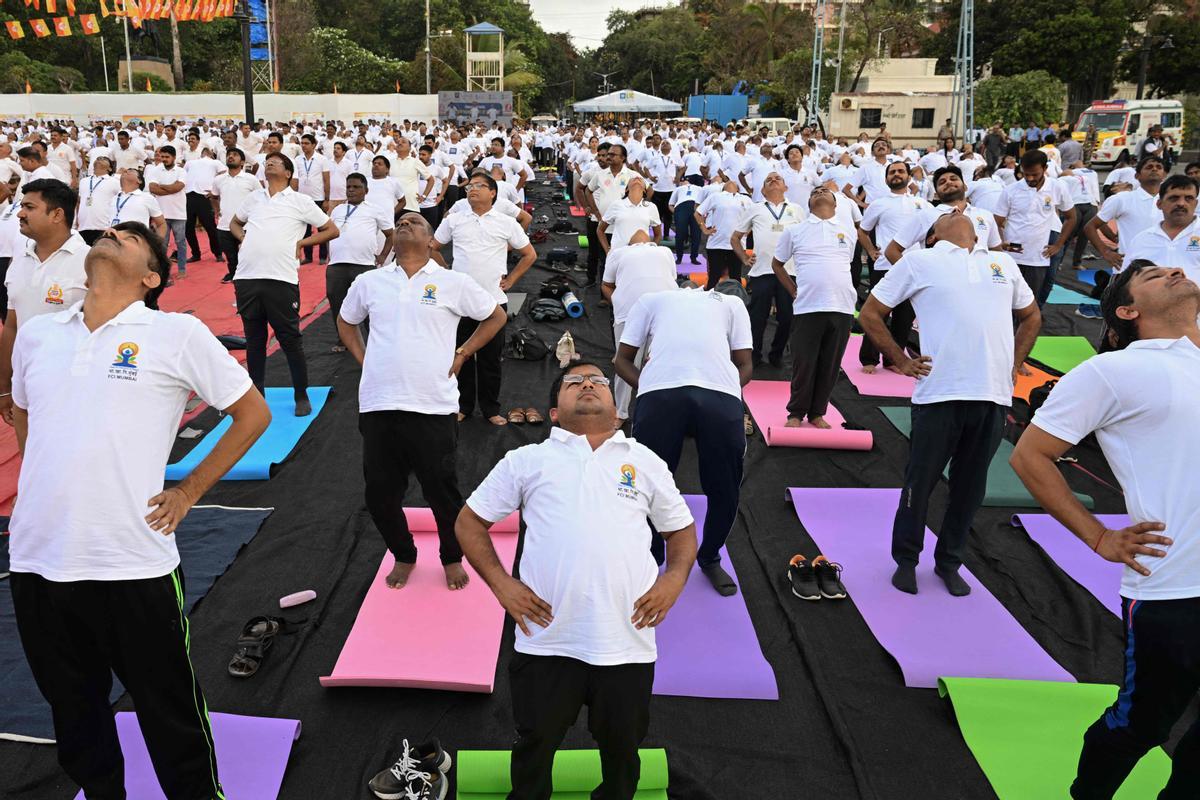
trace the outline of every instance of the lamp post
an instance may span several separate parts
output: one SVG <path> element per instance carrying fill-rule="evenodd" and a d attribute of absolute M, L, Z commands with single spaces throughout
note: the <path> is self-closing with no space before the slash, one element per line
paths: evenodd
<path fill-rule="evenodd" d="M 877 58 L 881 57 L 883 35 L 896 29 L 893 27 L 888 27 L 878 32 L 877 39 Z M 889 58 L 890 56 L 890 43 L 889 45 Z"/>
<path fill-rule="evenodd" d="M 253 101 L 253 87 L 251 69 L 250 26 L 250 18 L 247 0 L 239 0 L 234 18 L 239 22 L 241 37 L 243 84 L 245 103 L 245 118 L 247 123 L 253 125 L 255 119 Z"/>
<path fill-rule="evenodd" d="M 1136 95 L 1136 99 L 1143 99 L 1148 70 L 1150 53 L 1154 42 L 1161 41 L 1158 49 L 1167 50 L 1174 48 L 1172 37 L 1168 35 L 1147 35 L 1143 36 L 1142 45 L 1140 49 L 1140 62 Z"/>

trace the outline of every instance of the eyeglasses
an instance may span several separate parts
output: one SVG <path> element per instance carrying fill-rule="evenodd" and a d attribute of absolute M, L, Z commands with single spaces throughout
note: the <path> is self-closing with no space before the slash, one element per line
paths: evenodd
<path fill-rule="evenodd" d="M 583 384 L 585 380 L 590 382 L 593 386 L 606 387 L 610 385 L 609 379 L 601 375 L 594 375 L 588 374 L 584 375 L 578 374 L 572 374 L 563 377 L 562 382 L 565 385 L 579 385 Z"/>
<path fill-rule="evenodd" d="M 484 183 L 478 182 L 471 182 L 466 185 L 466 189 L 488 189 L 491 187 L 489 185 Z"/>

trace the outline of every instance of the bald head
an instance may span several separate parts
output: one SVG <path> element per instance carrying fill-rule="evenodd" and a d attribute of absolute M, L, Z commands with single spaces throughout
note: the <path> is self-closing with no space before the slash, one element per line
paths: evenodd
<path fill-rule="evenodd" d="M 651 238 L 648 232 L 644 229 L 639 229 L 632 233 L 634 234 L 630 237 L 629 244 L 638 244 L 650 242 Z"/>
<path fill-rule="evenodd" d="M 943 215 L 933 225 L 934 241 L 948 241 L 959 247 L 972 249 L 976 241 L 974 226 L 971 219 L 960 213 L 955 212 Z"/>

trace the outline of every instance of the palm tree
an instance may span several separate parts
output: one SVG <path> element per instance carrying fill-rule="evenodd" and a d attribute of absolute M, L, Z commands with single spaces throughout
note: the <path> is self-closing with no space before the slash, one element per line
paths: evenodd
<path fill-rule="evenodd" d="M 760 64 L 767 65 L 776 59 L 778 51 L 786 47 L 799 25 L 800 17 L 792 6 L 775 0 L 768 2 L 751 2 L 744 6 L 742 13 L 747 19 L 747 38 L 742 43 L 743 50 Z"/>

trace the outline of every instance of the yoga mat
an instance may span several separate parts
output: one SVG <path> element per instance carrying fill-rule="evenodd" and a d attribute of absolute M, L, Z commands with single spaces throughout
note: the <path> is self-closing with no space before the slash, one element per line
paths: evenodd
<path fill-rule="evenodd" d="M 493 690 L 505 613 L 484 581 L 464 560 L 463 565 L 472 579 L 465 589 L 449 591 L 438 555 L 438 538 L 433 514 L 429 508 L 404 509 L 420 556 L 405 588 L 389 589 L 383 581 L 394 565 L 394 558 L 386 551 L 331 674 L 320 678 L 322 686 L 373 686 L 423 688 L 489 693 Z M 492 526 L 492 541 L 506 570 L 511 573 L 517 545 L 518 519 L 516 513 Z M 403 635 L 398 635 L 397 620 L 403 620 Z"/>
<path fill-rule="evenodd" d="M 210 713 L 210 721 L 217 758 L 218 774 L 225 796 L 231 800 L 268 800 L 278 797 L 293 743 L 300 737 L 301 723 L 296 720 Z M 165 800 L 134 713 L 123 712 L 116 715 L 116 725 L 125 762 L 125 788 L 129 800 Z M 81 790 L 75 800 L 85 800 Z"/>
<path fill-rule="evenodd" d="M 1121 579 L 1125 568 L 1123 564 L 1106 561 L 1098 555 L 1050 515 L 1040 514 L 1020 514 L 1012 516 L 1012 525 L 1023 527 L 1026 532 L 1062 570 L 1096 598 L 1106 608 L 1118 617 L 1122 616 L 1120 589 Z M 1107 527 L 1115 530 L 1129 526 L 1132 522 L 1127 514 L 1097 515 L 1098 519 Z"/>
<path fill-rule="evenodd" d="M 241 548 L 255 536 L 272 509 L 248 509 L 213 506 L 195 506 L 185 518 L 175 534 L 185 580 L 185 611 L 189 613 L 196 603 L 210 590 L 217 578 L 225 572 Z M 17 631 L 9 580 L 0 582 L 0 739 L 29 740 L 52 744 L 54 735 L 50 709 L 39 692 L 27 664 Z M 114 703 L 125 690 L 115 679 L 110 699 Z"/>
<path fill-rule="evenodd" d="M 1064 374 L 1097 353 L 1094 348 L 1084 336 L 1039 336 L 1028 357 L 1050 369 Z"/>
<path fill-rule="evenodd" d="M 506 292 L 507 308 L 507 314 L 509 319 L 516 317 L 521 311 L 529 294 L 522 292 Z"/>
<path fill-rule="evenodd" d="M 309 387 L 308 395 L 313 408 L 312 413 L 304 417 L 295 417 L 294 391 L 289 387 L 267 387 L 266 398 L 272 414 L 272 420 L 267 430 L 221 480 L 265 480 L 271 477 L 272 468 L 286 460 L 305 432 L 321 412 L 330 394 L 330 387 Z M 178 462 L 166 466 L 166 480 L 182 480 L 212 451 L 220 437 L 232 426 L 232 417 L 227 416 Z"/>
<path fill-rule="evenodd" d="M 916 382 L 914 378 L 898 374 L 879 365 L 873 374 L 863 373 L 860 358 L 860 351 L 865 337 L 861 335 L 851 335 L 841 362 L 841 369 L 861 395 L 905 398 L 911 398 Z"/>
<path fill-rule="evenodd" d="M 1111 270 L 1082 269 L 1074 272 L 1074 274 L 1078 280 L 1089 285 L 1096 286 L 1096 272 L 1103 271 L 1111 275 Z"/>
<path fill-rule="evenodd" d="M 579 234 L 577 238 L 577 243 L 579 247 L 587 249 L 589 245 L 587 236 L 584 234 Z"/>
<path fill-rule="evenodd" d="M 1074 681 L 1073 677 L 1057 664 L 964 566 L 959 573 L 973 590 L 967 597 L 952 597 L 932 570 L 935 537 L 926 529 L 924 557 L 917 574 L 920 593 L 912 595 L 896 590 L 889 581 L 896 566 L 890 554 L 890 533 L 900 497 L 900 489 L 847 489 L 793 488 L 788 491 L 798 517 L 823 554 L 844 566 L 842 580 L 850 597 L 879 642 L 899 663 L 907 687 L 934 688 L 942 675 Z"/>
<path fill-rule="evenodd" d="M 1052 288 L 1048 296 L 1047 302 L 1050 304 L 1058 304 L 1077 305 L 1081 303 L 1085 303 L 1092 302 L 1091 298 L 1081 293 L 1056 284 Z"/>
<path fill-rule="evenodd" d="M 986 494 L 983 502 L 983 506 L 998 507 L 1040 508 L 1040 504 L 1035 500 L 1010 466 L 1009 461 L 1015 446 L 1003 437 L 988 469 Z M 911 437 L 911 409 L 907 407 L 881 407 L 879 411 L 906 437 Z M 1089 496 L 1076 492 L 1074 496 L 1088 508 L 1094 507 L 1094 500 Z M 949 464 L 943 474 L 949 479 Z"/>
<path fill-rule="evenodd" d="M 587 216 L 587 212 L 584 208 L 576 206 L 570 206 L 568 212 L 571 217 L 583 217 Z"/>
<path fill-rule="evenodd" d="M 1018 375 L 1014 387 L 1013 397 L 1029 402 L 1031 391 L 1052 380 L 1056 380 L 1059 376 L 1053 375 L 1027 362 L 1024 366 L 1032 373 L 1027 376 Z"/>
<path fill-rule="evenodd" d="M 697 258 L 697 263 L 693 264 L 689 253 L 685 252 L 681 262 L 676 265 L 678 275 L 689 275 L 698 273 L 704 276 L 705 280 L 707 279 L 707 262 L 705 253 L 700 253 Z"/>
<path fill-rule="evenodd" d="M 824 418 L 834 427 L 828 430 L 817 429 L 806 421 L 798 428 L 786 428 L 787 414 L 786 406 L 790 396 L 790 384 L 786 381 L 753 380 L 743 388 L 744 399 L 769 446 L 800 447 L 805 448 L 851 450 L 871 450 L 873 445 L 873 436 L 870 430 L 852 430 L 841 427 L 845 420 L 831 402 Z"/>
<path fill-rule="evenodd" d="M 660 695 L 718 698 L 777 700 L 779 695 L 774 673 L 764 657 L 741 592 L 731 597 L 721 597 L 697 567 L 690 572 L 685 588 L 664 621 L 655 629 L 658 654 L 654 680 L 654 693 Z M 698 538 L 702 532 L 707 509 L 707 498 L 702 495 L 685 495 L 685 499 L 694 516 Z M 726 549 L 721 548 L 722 566 L 737 580 L 736 572 Z"/>
<path fill-rule="evenodd" d="M 1038 681 L 999 680 L 947 677 L 939 681 L 939 693 L 951 700 L 962 735 L 1000 800 L 1032 800 L 1036 798 L 1067 798 L 1075 776 L 1084 732 L 1114 702 L 1118 688 L 1110 685 L 1053 683 Z M 1115 796 L 1119 800 L 1145 800 L 1156 797 L 1169 778 L 1171 763 L 1164 750 L 1156 747 L 1141 759 Z"/>
<path fill-rule="evenodd" d="M 510 751 L 482 751 L 462 750 L 457 753 L 457 783 L 459 800 L 504 800 L 511 788 L 510 767 L 511 755 Z M 561 750 L 556 753 L 552 776 L 554 791 L 551 800 L 589 800 L 592 791 L 601 783 L 600 759 L 598 750 Z M 642 762 L 638 788 L 634 796 L 635 800 L 667 800 L 668 772 L 666 751 L 662 749 L 642 749 L 638 751 Z"/>

